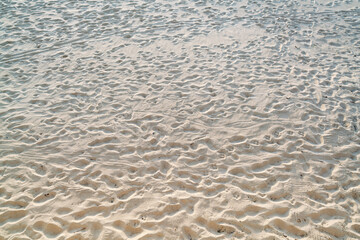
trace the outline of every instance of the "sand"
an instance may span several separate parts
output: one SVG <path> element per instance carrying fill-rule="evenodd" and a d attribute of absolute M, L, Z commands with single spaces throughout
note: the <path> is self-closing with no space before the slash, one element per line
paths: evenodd
<path fill-rule="evenodd" d="M 360 68 L 359 1 L 161 1 L 67 1 L 23 1 L 17 0 L 0 2 L 0 239 L 293 239 L 360 239 Z"/>

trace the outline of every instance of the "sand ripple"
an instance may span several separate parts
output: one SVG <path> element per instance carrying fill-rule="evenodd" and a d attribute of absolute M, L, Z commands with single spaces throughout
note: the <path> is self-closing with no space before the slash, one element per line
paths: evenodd
<path fill-rule="evenodd" d="M 360 239 L 360 138 L 359 3 L 355 1 L 119 1 L 16 1 L 0 2 L 0 239 L 275 239 Z"/>

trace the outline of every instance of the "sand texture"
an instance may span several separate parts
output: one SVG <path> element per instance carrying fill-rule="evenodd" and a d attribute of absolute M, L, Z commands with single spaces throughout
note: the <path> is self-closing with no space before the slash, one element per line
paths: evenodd
<path fill-rule="evenodd" d="M 0 7 L 0 239 L 12 240 L 41 239 L 104 239 L 109 240 L 132 239 L 314 239 L 318 240 L 341 239 L 360 239 L 360 4 L 356 0 L 317 1 L 278 0 L 221 1 L 153 0 L 119 1 L 39 0 L 2 0 Z"/>

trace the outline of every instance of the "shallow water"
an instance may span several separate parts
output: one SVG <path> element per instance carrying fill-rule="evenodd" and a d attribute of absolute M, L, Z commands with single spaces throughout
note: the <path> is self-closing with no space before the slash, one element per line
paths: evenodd
<path fill-rule="evenodd" d="M 253 239 L 316 238 L 360 238 L 359 210 L 360 152 L 359 118 L 360 106 L 359 35 L 360 5 L 358 1 L 61 1 L 6 1 L 0 3 L 0 181 L 0 235 L 5 239 L 46 239 L 50 237 L 61 239 L 203 239 L 246 238 Z"/>

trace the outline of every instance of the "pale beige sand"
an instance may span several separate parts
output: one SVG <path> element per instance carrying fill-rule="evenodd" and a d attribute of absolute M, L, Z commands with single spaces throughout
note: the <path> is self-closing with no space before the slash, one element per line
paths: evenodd
<path fill-rule="evenodd" d="M 275 239 L 360 239 L 360 134 L 359 31 L 360 9 L 357 1 L 110 1 L 1 1 L 0 7 L 0 239 Z"/>

